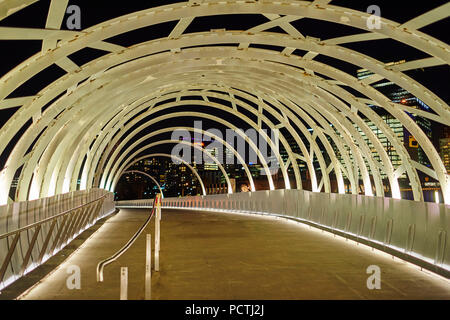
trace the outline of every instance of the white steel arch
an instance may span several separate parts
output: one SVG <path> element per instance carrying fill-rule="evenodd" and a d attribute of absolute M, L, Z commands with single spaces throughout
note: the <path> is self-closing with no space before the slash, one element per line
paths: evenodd
<path fill-rule="evenodd" d="M 400 196 L 397 178 L 406 171 L 411 184 L 415 200 L 422 201 L 423 197 L 417 169 L 440 181 L 445 203 L 450 204 L 450 178 L 439 155 L 430 140 L 406 112 L 412 112 L 436 122 L 450 125 L 450 108 L 441 98 L 404 73 L 403 71 L 450 64 L 450 49 L 448 45 L 417 30 L 449 16 L 449 2 L 403 24 L 381 18 L 381 28 L 368 30 L 366 24 L 369 14 L 316 1 L 270 1 L 238 2 L 209 0 L 196 4 L 190 1 L 145 10 L 108 21 L 79 32 L 58 30 L 67 1 L 52 1 L 45 29 L 33 29 L 0 27 L 0 40 L 43 39 L 43 51 L 23 62 L 0 79 L 0 109 L 22 106 L 0 130 L 0 154 L 4 153 L 9 142 L 31 118 L 33 122 L 21 137 L 0 173 L 0 204 L 6 203 L 13 178 L 20 169 L 19 187 L 16 193 L 18 199 L 76 189 L 76 173 L 83 172 L 84 189 L 95 186 L 106 163 L 91 150 L 109 150 L 114 139 L 113 128 L 126 113 L 121 109 L 144 97 L 152 99 L 167 88 L 192 84 L 192 75 L 200 83 L 202 74 L 207 76 L 204 83 L 255 92 L 264 110 L 273 110 L 271 104 L 280 110 L 282 127 L 301 126 L 299 112 L 315 132 L 306 136 L 312 149 L 308 152 L 297 135 L 294 140 L 302 148 L 303 156 L 289 152 L 289 163 L 280 163 L 287 187 L 290 188 L 287 167 L 293 164 L 299 188 L 298 158 L 307 163 L 310 173 L 315 177 L 314 158 L 318 159 L 322 176 L 320 184 L 313 179 L 313 191 L 320 191 L 322 185 L 330 192 L 328 176 L 331 169 L 335 171 L 340 193 L 343 187 L 342 173 L 351 181 L 353 193 L 361 173 L 366 194 L 371 195 L 372 184 L 368 169 L 372 172 L 376 195 L 384 195 L 380 173 L 387 174 L 394 198 Z M 345 43 L 371 41 L 388 38 L 393 39 L 426 53 L 430 57 L 387 68 L 382 62 L 340 45 Z M 237 31 L 215 30 L 184 35 L 185 30 L 196 17 L 232 14 L 261 14 L 271 20 L 248 30 Z M 289 23 L 304 17 L 352 26 L 369 32 L 324 40 L 306 37 Z M 432 164 L 432 170 L 412 161 L 407 151 L 390 129 L 368 105 L 380 106 L 397 119 L 414 136 Z M 106 42 L 108 38 L 147 26 L 179 20 L 169 36 L 127 48 Z M 144 87 L 130 80 L 119 91 L 134 98 L 130 101 L 122 97 L 119 104 L 102 114 L 108 107 L 105 102 L 96 112 L 85 114 L 83 105 L 100 103 L 114 91 L 114 76 L 126 72 L 145 75 L 143 81 L 154 86 L 153 96 L 143 94 Z M 19 86 L 54 63 L 63 68 L 67 74 L 44 89 L 37 96 L 7 98 Z M 392 102 L 369 84 L 386 78 L 426 103 L 432 111 L 417 110 Z M 360 80 L 331 66 L 313 60 L 318 54 L 349 62 L 373 72 L 369 79 Z M 394 168 L 385 151 L 359 114 L 363 114 L 380 128 L 395 148 L 403 162 L 402 167 Z M 112 52 L 81 67 L 74 64 L 68 56 L 86 46 Z M 36 1 L 15 0 L 0 4 L 0 20 Z M 178 59 L 180 64 L 187 60 L 190 64 L 166 77 L 160 76 L 169 61 L 173 64 Z M 380 162 L 371 160 L 369 148 L 353 125 L 361 129 L 369 139 L 380 156 Z M 316 139 L 320 140 L 330 158 L 330 165 L 323 160 Z M 282 51 L 253 49 L 250 44 L 282 47 Z M 339 164 L 328 136 L 342 155 L 346 168 Z M 357 98 L 344 87 L 349 86 L 367 98 Z M 287 34 L 273 33 L 265 31 L 280 26 Z M 139 71 L 140 63 L 152 61 L 156 64 Z M 351 162 L 344 149 L 349 146 L 356 162 Z M 237 91 L 225 90 L 233 104 Z M 295 49 L 306 50 L 304 57 L 295 55 Z M 82 167 L 85 156 L 91 165 L 89 169 Z M 210 48 L 206 46 L 222 44 L 229 46 L 225 48 Z M 78 132 L 72 130 L 77 122 L 83 129 Z M 213 105 L 206 97 L 202 103 Z M 333 80 L 327 80 L 316 74 L 325 75 Z M 233 86 L 233 82 L 243 82 L 241 86 Z M 142 57 L 150 54 L 154 55 L 148 59 Z M 271 78 L 260 80 L 261 75 Z M 332 131 L 327 123 L 334 124 Z M 195 62 L 191 59 L 200 56 Z"/>
<path fill-rule="evenodd" d="M 115 161 L 116 166 L 113 168 L 111 168 L 111 175 L 115 172 L 118 166 L 127 155 L 137 146 L 148 139 L 162 133 L 167 132 L 171 132 L 177 130 L 186 130 L 195 132 L 199 132 L 205 135 L 207 135 L 215 139 L 220 143 L 233 152 L 233 153 L 243 165 L 245 171 L 251 187 L 251 191 L 256 191 L 252 175 L 251 174 L 245 161 L 237 151 L 237 150 L 230 145 L 225 141 L 219 137 L 214 135 L 209 132 L 190 127 L 170 127 L 168 128 L 160 129 L 144 136 L 128 147 L 125 151 L 121 152 L 121 154 L 117 161 Z M 106 187 L 112 179 L 111 178 L 106 182 L 108 172 L 104 173 L 105 179 L 105 185 L 101 185 L 102 187 Z M 116 150 L 120 149 L 120 146 L 116 149 Z"/>

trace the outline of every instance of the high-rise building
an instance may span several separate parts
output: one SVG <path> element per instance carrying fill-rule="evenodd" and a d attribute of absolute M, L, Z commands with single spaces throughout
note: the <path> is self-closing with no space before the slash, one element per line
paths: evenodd
<path fill-rule="evenodd" d="M 411 159 L 425 166 L 430 166 L 428 158 L 413 136 L 406 129 L 401 122 L 384 109 L 374 105 L 369 105 L 380 117 L 387 125 L 409 153 Z M 372 83 L 372 86 L 381 92 L 394 103 L 402 104 L 410 108 L 408 109 L 431 110 L 426 104 L 406 90 L 397 86 L 397 85 L 386 79 Z M 376 124 L 367 118 L 364 119 L 367 126 L 371 129 L 385 150 L 394 168 L 397 168 L 402 165 L 402 160 L 394 146 Z M 432 137 L 432 124 L 430 120 L 419 116 L 411 111 L 408 114 L 428 137 L 431 141 Z M 354 124 L 355 127 L 361 135 L 367 144 L 372 154 L 373 159 L 380 161 L 380 156 L 373 144 L 358 126 Z M 363 80 L 373 75 L 372 71 L 365 69 L 361 69 L 357 71 L 357 80 Z M 336 156 L 345 168 L 345 164 L 337 146 L 332 143 Z M 387 63 L 386 66 L 388 67 L 404 63 L 405 59 L 401 61 Z M 350 161 L 355 162 L 353 154 L 348 146 L 345 146 L 350 157 Z M 365 161 L 370 174 L 372 174 L 370 167 L 367 164 L 367 158 Z M 405 172 L 398 178 L 406 178 Z M 335 132 L 342 138 L 341 134 L 334 128 Z M 382 178 L 387 178 L 385 174 L 382 174 Z M 331 137 L 328 138 L 331 143 Z"/>
<path fill-rule="evenodd" d="M 197 179 L 193 173 L 186 165 L 180 164 L 175 164 L 172 160 L 156 158 L 153 158 L 140 161 L 131 167 L 130 170 L 137 170 L 148 174 L 156 179 L 159 183 L 163 191 L 166 196 L 180 196 L 189 194 L 194 195 L 198 194 L 201 190 L 198 185 Z M 118 183 L 118 197 L 125 198 L 131 193 L 140 198 L 153 198 L 155 194 L 159 191 L 158 187 L 147 177 L 138 173 L 129 173 L 123 176 L 122 184 Z"/>
<path fill-rule="evenodd" d="M 394 147 L 384 133 L 380 130 L 378 126 L 368 119 L 365 119 L 366 125 L 370 128 L 382 145 L 394 167 L 395 168 L 399 167 L 402 163 L 402 159 L 398 154 Z M 397 138 L 404 144 L 404 129 L 402 125 L 398 119 L 389 114 L 384 114 L 380 116 L 384 122 L 389 126 Z M 355 125 L 356 128 L 360 133 L 364 139 L 370 149 L 372 153 L 373 158 L 377 161 L 381 161 L 380 156 L 373 144 L 360 128 Z M 353 159 L 352 154 L 350 151 L 350 158 Z M 402 178 L 407 176 L 404 173 L 401 177 Z M 382 174 L 382 178 L 385 178 L 386 176 Z M 371 171 L 369 166 L 369 174 Z M 341 163 L 344 164 L 342 160 L 341 159 Z"/>
<path fill-rule="evenodd" d="M 450 137 L 449 137 L 447 138 L 440 139 L 440 155 L 448 174 L 450 171 Z"/>
<path fill-rule="evenodd" d="M 287 142 L 293 153 L 293 154 L 297 154 L 302 155 L 302 154 L 301 150 L 293 136 L 289 135 L 291 134 L 286 134 L 285 137 Z M 289 160 L 289 156 L 284 146 L 280 143 L 280 155 L 284 163 L 285 163 Z M 288 168 L 289 173 L 293 173 L 293 166 L 289 166 L 289 170 Z M 308 142 L 303 141 L 306 143 Z M 276 161 L 275 158 L 274 161 Z M 305 168 L 305 166 L 302 167 Z"/>
<path fill-rule="evenodd" d="M 205 154 L 204 161 L 204 170 L 209 171 L 217 171 L 219 168 L 217 164 L 211 158 L 206 155 Z M 215 157 L 219 155 L 218 150 L 217 148 L 209 148 L 211 149 L 206 148 L 205 151 L 205 152 L 213 157 Z"/>
<path fill-rule="evenodd" d="M 439 141 L 440 153 L 442 160 L 447 171 L 447 173 L 450 173 L 450 127 L 445 127 L 443 131 L 442 137 Z"/>
<path fill-rule="evenodd" d="M 393 117 L 385 110 L 376 106 L 372 106 L 394 132 L 397 137 L 402 141 L 412 160 L 416 161 L 421 164 L 427 166 L 431 165 L 425 153 L 412 135 L 402 125 L 398 120 Z M 384 79 L 371 85 L 387 96 L 392 102 L 405 105 L 412 109 L 431 110 L 426 104 L 406 90 L 399 87 L 391 81 Z M 387 151 L 390 158 L 395 168 L 401 165 L 401 160 L 397 153 L 377 127 L 373 125 L 370 121 L 365 120 L 380 140 Z M 431 141 L 432 135 L 432 124 L 430 120 L 422 117 L 410 111 L 409 115 L 427 136 Z M 370 76 L 374 73 L 366 69 L 361 69 L 357 71 L 358 80 L 362 80 Z M 404 63 L 406 60 L 400 60 L 402 61 L 386 63 L 386 67 L 390 67 L 396 65 Z M 375 158 L 379 159 L 379 157 L 371 145 Z"/>
<path fill-rule="evenodd" d="M 236 164 L 235 161 L 234 153 L 229 149 L 227 148 L 225 148 L 225 164 L 228 165 L 232 165 Z"/>

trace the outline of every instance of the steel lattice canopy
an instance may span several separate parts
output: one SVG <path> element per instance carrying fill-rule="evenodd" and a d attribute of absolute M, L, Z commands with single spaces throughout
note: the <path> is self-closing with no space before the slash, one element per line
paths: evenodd
<path fill-rule="evenodd" d="M 14 177 L 19 177 L 14 200 L 24 201 L 85 188 L 98 187 L 113 190 L 119 179 L 143 152 L 149 152 L 157 143 L 141 145 L 148 139 L 160 133 L 180 128 L 195 130 L 190 127 L 168 127 L 140 137 L 141 133 L 152 125 L 174 117 L 192 116 L 219 122 L 230 128 L 237 128 L 234 123 L 221 119 L 208 110 L 220 109 L 258 129 L 264 124 L 270 127 L 282 128 L 292 136 L 301 152 L 295 153 L 282 133 L 280 139 L 288 154 L 288 161 L 283 163 L 280 153 L 276 151 L 286 188 L 303 187 L 298 163 L 304 163 L 309 170 L 313 191 L 331 192 L 330 173 L 335 174 L 339 193 L 345 193 L 345 180 L 349 181 L 353 193 L 357 193 L 361 175 L 366 195 L 385 196 L 382 176 L 387 176 L 393 198 L 400 198 L 399 177 L 404 174 L 409 178 L 415 201 L 424 201 L 418 170 L 438 180 L 441 186 L 445 203 L 450 204 L 450 180 L 443 162 L 429 138 L 408 113 L 448 126 L 450 122 L 450 109 L 445 101 L 406 73 L 411 70 L 449 65 L 450 59 L 450 45 L 418 30 L 449 17 L 450 3 L 443 4 L 404 23 L 400 23 L 380 17 L 378 28 L 368 28 L 369 13 L 335 5 L 327 0 L 303 1 L 286 0 L 236 1 L 190 1 L 147 8 L 106 21 L 82 30 L 73 31 L 61 29 L 69 0 L 51 0 L 45 29 L 0 26 L 0 40 L 42 40 L 42 50 L 15 67 L 0 79 L 0 111 L 19 107 L 0 130 L 0 153 L 7 159 L 0 176 L 0 204 L 7 204 Z M 409 60 L 399 64 L 389 65 L 349 46 L 354 43 L 374 43 L 388 39 L 421 52 L 424 58 Z M 399 121 L 417 141 L 431 163 L 432 169 L 412 160 L 402 141 L 374 110 L 373 105 L 383 109 Z M 231 16 L 254 15 L 260 18 L 255 25 L 244 30 L 231 30 L 209 26 L 208 30 L 189 32 L 189 28 L 198 19 L 209 17 L 224 17 L 229 20 Z M 359 31 L 323 40 L 303 33 L 295 24 L 303 19 L 326 22 Z M 394 103 L 372 85 L 386 79 L 409 92 L 428 106 L 429 110 L 415 109 L 401 103 Z M 170 23 L 174 25 L 168 34 L 128 46 L 117 45 L 111 39 L 144 28 Z M 41 73 L 52 69 L 56 64 L 66 73 L 36 94 L 28 96 L 11 96 L 16 90 Z M 0 21 L 34 6 L 35 0 L 2 0 L 0 4 Z M 367 123 L 367 119 L 377 126 L 401 158 L 402 166 L 394 167 L 385 148 Z M 362 80 L 326 61 L 341 61 L 369 70 L 371 75 Z M 73 62 L 73 55 L 88 48 L 106 52 L 82 65 Z M 207 107 L 204 112 L 192 113 L 182 108 L 189 103 Z M 289 180 L 287 170 L 293 164 L 295 183 Z M 245 164 L 245 171 L 254 190 L 250 171 Z M 7 147 L 15 137 L 20 137 L 12 148 Z M 268 174 L 269 187 L 274 188 L 272 176 Z M 253 114 L 257 119 L 256 123 L 246 114 Z M 264 169 L 268 169 L 264 159 L 260 159 Z M 266 141 L 273 147 L 273 141 L 267 136 Z M 170 143 L 174 140 L 163 140 L 158 143 Z M 402 60 L 401 52 L 395 56 Z"/>

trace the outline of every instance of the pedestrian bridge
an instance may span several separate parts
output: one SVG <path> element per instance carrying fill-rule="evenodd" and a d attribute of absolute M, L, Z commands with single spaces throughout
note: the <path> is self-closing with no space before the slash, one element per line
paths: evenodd
<path fill-rule="evenodd" d="M 0 298 L 118 298 L 119 267 L 129 267 L 129 298 L 142 298 L 142 277 L 147 276 L 145 236 L 149 227 L 142 226 L 154 208 L 152 200 L 113 201 L 121 176 L 135 171 L 134 164 L 147 159 L 166 157 L 191 169 L 198 184 L 199 196 L 162 199 L 161 242 L 161 270 L 152 276 L 153 298 L 408 298 L 448 298 L 450 271 L 450 176 L 448 172 L 448 145 L 437 146 L 433 135 L 450 128 L 448 89 L 438 90 L 448 77 L 450 46 L 440 38 L 439 29 L 447 30 L 450 2 L 434 7 L 429 3 L 403 7 L 400 13 L 391 11 L 394 5 L 356 10 L 354 5 L 332 0 L 248 0 L 244 1 L 210 0 L 170 1 L 163 5 L 137 1 L 122 7 L 95 8 L 96 1 L 87 1 L 81 8 L 66 1 L 0 0 L 0 50 L 3 72 L 0 84 Z M 226 186 L 226 194 L 209 195 L 195 158 L 173 153 L 173 146 L 186 146 L 212 161 Z M 204 139 L 227 151 L 239 166 L 251 192 L 236 193 L 225 162 L 203 144 Z M 66 265 L 80 267 L 83 287 L 67 292 Z M 218 134 L 230 129 L 256 157 L 255 162 Z M 95 266 L 125 245 L 124 250 L 105 270 L 105 282 L 97 284 Z M 203 135 L 200 141 L 172 135 L 178 131 Z M 244 130 L 256 131 L 269 154 Z M 214 128 L 206 130 L 191 124 L 201 120 Z M 369 288 L 368 280 L 381 281 L 381 289 Z M 429 188 L 433 189 L 435 203 L 427 202 Z M 160 189 L 159 180 L 144 172 Z M 262 179 L 257 183 L 254 168 Z M 274 138 L 266 129 L 279 133 Z"/>
<path fill-rule="evenodd" d="M 208 299 L 246 300 L 265 299 L 450 299 L 450 286 L 448 282 L 423 272 L 418 268 L 398 259 L 336 236 L 284 220 L 272 221 L 272 218 L 208 211 L 163 209 L 160 270 L 152 275 L 152 299 L 158 300 L 179 299 L 199 300 Z M 97 262 L 110 255 L 126 241 L 148 215 L 148 209 L 124 209 L 101 227 L 86 244 L 40 284 L 20 297 L 24 299 L 118 299 L 120 289 L 120 266 L 128 266 L 128 299 L 144 300 L 144 264 L 145 240 L 143 236 L 133 247 L 105 271 L 105 279 L 103 283 L 96 282 L 95 271 Z M 81 290 L 69 290 L 66 285 L 67 268 L 72 265 L 81 265 Z M 373 265 L 379 266 L 381 271 L 381 289 L 369 290 L 367 286 L 367 268 Z"/>
<path fill-rule="evenodd" d="M 294 190 L 278 190 L 239 194 L 162 199 L 160 254 L 160 270 L 152 275 L 152 299 L 450 299 L 449 264 L 450 256 L 446 240 L 446 207 L 442 204 L 429 203 L 425 205 L 416 202 L 347 195 L 331 197 L 325 194 Z M 24 221 L 20 210 L 6 215 L 6 225 L 12 225 L 14 215 L 18 224 L 10 228 L 22 230 L 1 238 L 2 285 L 6 286 L 21 276 L 38 271 L 38 266 L 47 258 L 58 253 L 71 240 L 102 218 L 108 217 L 88 239 L 39 282 L 14 293 L 21 299 L 120 299 L 120 267 L 128 267 L 128 299 L 145 299 L 144 285 L 146 242 L 144 233 L 154 234 L 154 219 L 127 251 L 105 269 L 104 282 L 97 282 L 96 265 L 124 246 L 150 215 L 153 201 L 145 200 L 117 202 L 118 214 L 109 194 L 96 189 L 90 196 L 83 195 L 89 205 L 77 206 L 80 195 L 67 195 L 64 202 L 75 207 L 34 224 Z M 81 289 L 71 289 L 67 286 L 68 270 L 74 266 L 80 267 Z M 380 289 L 369 289 L 370 266 L 381 271 Z M 12 290 L 5 288 L 6 297 L 11 297 Z M 39 211 L 28 208 L 27 212 L 36 215 Z M 28 225 L 20 229 L 21 223 Z"/>

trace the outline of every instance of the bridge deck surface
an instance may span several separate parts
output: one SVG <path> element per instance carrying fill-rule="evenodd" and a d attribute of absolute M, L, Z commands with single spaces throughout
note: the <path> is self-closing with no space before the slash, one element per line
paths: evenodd
<path fill-rule="evenodd" d="M 417 267 L 384 254 L 317 230 L 279 220 L 244 215 L 174 210 L 163 210 L 161 225 L 161 272 L 152 274 L 152 299 L 450 299 L 450 282 L 424 272 Z M 144 299 L 145 232 L 154 234 L 153 222 L 129 251 L 105 269 L 105 283 L 96 283 L 96 266 L 99 261 L 109 256 L 125 244 L 147 217 L 149 210 L 123 209 L 109 220 L 56 270 L 22 297 L 24 299 L 119 299 L 119 271 L 121 266 L 127 266 L 129 274 L 129 299 Z M 366 283 L 368 276 L 366 270 L 369 265 L 378 265 L 381 270 L 381 290 L 368 290 Z M 68 277 L 67 268 L 72 265 L 80 266 L 81 272 L 81 290 L 69 290 L 66 285 Z"/>

